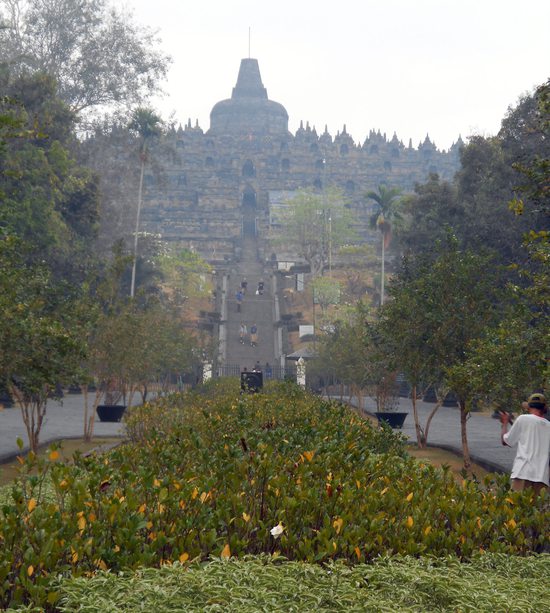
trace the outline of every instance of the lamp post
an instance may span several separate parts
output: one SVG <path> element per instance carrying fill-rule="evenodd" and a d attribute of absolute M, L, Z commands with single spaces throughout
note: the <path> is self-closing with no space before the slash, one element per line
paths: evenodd
<path fill-rule="evenodd" d="M 328 225 L 329 223 L 329 231 L 328 229 L 329 235 L 328 237 L 329 241 L 329 251 L 328 255 L 329 269 L 329 277 L 331 277 L 332 273 L 332 222 L 331 213 L 329 209 Z"/>
<path fill-rule="evenodd" d="M 312 292 L 313 314 L 313 345 L 314 351 L 316 348 L 316 311 L 315 307 L 316 303 L 316 295 L 315 288 L 314 286 Z"/>

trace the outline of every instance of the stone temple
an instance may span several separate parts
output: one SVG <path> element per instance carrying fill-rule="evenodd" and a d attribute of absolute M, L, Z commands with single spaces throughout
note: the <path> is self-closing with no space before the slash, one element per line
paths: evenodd
<path fill-rule="evenodd" d="M 308 124 L 302 125 L 293 135 L 288 129 L 288 113 L 283 105 L 269 99 L 261 78 L 258 60 L 249 58 L 241 61 L 237 81 L 230 98 L 216 103 L 210 113 L 210 127 L 206 132 L 189 121 L 185 127 L 171 130 L 155 153 L 160 172 L 146 171 L 141 230 L 161 235 L 165 241 L 194 249 L 212 263 L 230 261 L 238 256 L 243 237 L 252 236 L 259 238 L 266 237 L 273 219 L 272 210 L 294 191 L 305 187 L 320 191 L 327 186 L 336 186 L 344 193 L 349 206 L 364 220 L 368 214 L 364 194 L 382 184 L 411 191 L 416 183 L 425 181 L 431 172 L 450 180 L 459 166 L 460 139 L 447 151 L 439 151 L 428 137 L 415 149 L 410 142 L 406 147 L 394 133 L 392 139 L 372 130 L 362 144 L 355 142 L 344 126 L 334 137 L 325 130 L 320 134 Z"/>

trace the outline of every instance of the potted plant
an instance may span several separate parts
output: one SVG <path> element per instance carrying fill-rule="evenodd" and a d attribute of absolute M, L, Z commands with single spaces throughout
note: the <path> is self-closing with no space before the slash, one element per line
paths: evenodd
<path fill-rule="evenodd" d="M 394 372 L 386 373 L 374 384 L 374 395 L 376 402 L 376 410 L 375 414 L 379 423 L 385 422 L 393 428 L 402 428 L 408 413 L 399 411 L 399 386 L 397 380 L 397 374 Z"/>
<path fill-rule="evenodd" d="M 127 408 L 131 403 L 135 388 L 132 384 L 132 373 L 135 368 L 135 361 L 137 354 L 141 355 L 140 348 L 143 341 L 143 335 L 140 326 L 140 315 L 131 300 L 127 304 L 119 305 L 118 309 L 100 316 L 91 344 L 90 361 L 91 370 L 97 389 L 94 403 L 97 415 L 102 422 L 119 422 Z"/>

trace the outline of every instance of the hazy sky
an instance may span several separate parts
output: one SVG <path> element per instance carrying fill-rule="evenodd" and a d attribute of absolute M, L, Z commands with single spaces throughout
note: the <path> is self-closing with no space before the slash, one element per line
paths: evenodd
<path fill-rule="evenodd" d="M 249 26 L 251 30 L 251 57 L 257 58 L 269 98 L 284 105 L 289 115 L 289 129 L 294 133 L 303 119 L 322 132 L 326 123 L 333 136 L 345 126 L 356 142 L 362 143 L 371 129 L 383 131 L 390 139 L 394 131 L 406 145 L 411 137 L 415 147 L 428 133 L 439 149 L 447 149 L 460 135 L 464 138 L 472 134 L 495 135 L 508 106 L 517 102 L 519 96 L 550 77 L 550 4 L 549 0 L 344 0 L 112 0 L 118 6 L 133 9 L 135 21 L 158 30 L 163 49 L 174 59 L 166 87 L 167 97 L 153 103 L 166 119 L 173 111 L 178 121 L 197 120 L 206 132 L 212 105 L 229 97 L 236 82 L 240 61 L 249 55 Z"/>

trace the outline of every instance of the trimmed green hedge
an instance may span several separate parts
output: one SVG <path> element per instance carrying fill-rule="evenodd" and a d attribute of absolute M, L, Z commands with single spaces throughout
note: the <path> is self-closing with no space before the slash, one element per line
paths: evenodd
<path fill-rule="evenodd" d="M 224 557 L 274 553 L 296 561 L 325 562 L 339 558 L 353 564 L 392 554 L 445 556 L 451 554 L 467 559 L 481 551 L 524 554 L 543 548 L 549 508 L 543 498 L 538 509 L 527 494 L 508 492 L 506 479 L 481 485 L 469 480 L 457 483 L 449 471 L 441 471 L 408 458 L 402 435 L 387 429 L 374 428 L 342 406 L 305 394 L 294 385 L 270 385 L 266 393 L 242 396 L 210 385 L 199 393 L 176 396 L 131 411 L 127 424 L 131 442 L 104 456 L 78 459 L 74 465 L 60 464 L 54 450 L 46 462 L 27 461 L 23 471 L 38 470 L 37 476 L 23 476 L 12 492 L 12 501 L 2 505 L 0 520 L 0 603 L 29 602 L 55 604 L 58 595 L 51 588 L 51 574 L 88 576 L 106 568 L 115 571 L 218 556 Z"/>
<path fill-rule="evenodd" d="M 522 558 L 496 554 L 486 554 L 475 558 L 471 563 L 462 563 L 455 558 L 385 558 L 368 565 L 362 564 L 351 567 L 336 562 L 325 566 L 275 560 L 265 557 L 242 560 L 212 560 L 204 564 L 192 564 L 185 569 L 179 564 L 118 575 L 103 572 L 91 579 L 80 578 L 63 582 L 60 588 L 60 610 L 69 612 L 78 610 L 82 613 L 103 613 L 144 610 L 160 613 L 167 611 L 201 612 L 211 610 L 237 613 L 326 611 L 413 612 L 439 611 L 479 613 L 501 611 L 522 613 L 550 611 L 547 583 L 550 570 L 550 555 Z"/>

